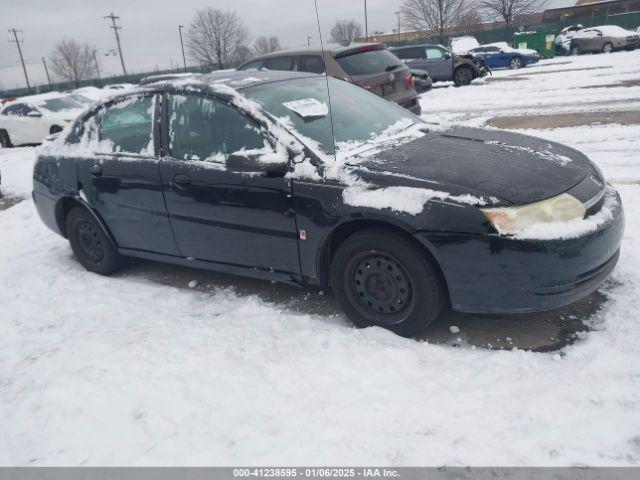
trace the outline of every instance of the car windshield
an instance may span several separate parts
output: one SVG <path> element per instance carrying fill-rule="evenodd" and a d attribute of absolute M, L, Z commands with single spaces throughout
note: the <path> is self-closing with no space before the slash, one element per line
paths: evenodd
<path fill-rule="evenodd" d="M 402 66 L 402 63 L 390 50 L 377 48 L 378 49 L 360 50 L 337 57 L 336 60 L 342 69 L 349 75 L 357 76 L 374 74 L 392 70 Z"/>
<path fill-rule="evenodd" d="M 345 81 L 318 76 L 256 86 L 244 90 L 245 95 L 261 104 L 265 110 L 278 119 L 294 132 L 310 147 L 317 146 L 330 155 L 334 153 L 334 137 L 338 150 L 349 145 L 366 143 L 395 126 L 401 125 L 406 128 L 417 123 L 422 123 L 421 119 L 399 106 Z M 331 93 L 331 117 L 329 113 L 329 98 L 327 94 L 327 79 Z"/>
<path fill-rule="evenodd" d="M 69 96 L 71 97 L 70 98 L 79 103 L 85 105 L 93 104 L 94 102 L 90 99 L 80 94 L 73 94 Z"/>
<path fill-rule="evenodd" d="M 42 108 L 53 112 L 57 112 L 65 110 L 73 109 L 82 108 L 82 105 L 74 100 L 70 97 L 61 97 L 57 98 L 53 98 L 44 100 L 37 105 Z"/>

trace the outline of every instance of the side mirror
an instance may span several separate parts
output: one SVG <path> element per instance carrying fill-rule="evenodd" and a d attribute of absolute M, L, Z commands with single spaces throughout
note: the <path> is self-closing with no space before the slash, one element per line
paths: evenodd
<path fill-rule="evenodd" d="M 443 56 L 443 59 L 447 60 L 451 58 L 451 54 L 449 52 L 445 52 Z"/>
<path fill-rule="evenodd" d="M 240 173 L 259 173 L 270 176 L 285 175 L 288 164 L 288 159 L 272 159 L 273 155 L 250 152 L 243 151 L 239 151 L 233 153 L 227 157 L 226 163 L 226 167 L 228 171 Z"/>
<path fill-rule="evenodd" d="M 41 112 L 37 111 L 33 110 L 35 111 L 30 111 L 27 115 L 28 117 L 35 118 L 39 118 L 43 116 Z"/>

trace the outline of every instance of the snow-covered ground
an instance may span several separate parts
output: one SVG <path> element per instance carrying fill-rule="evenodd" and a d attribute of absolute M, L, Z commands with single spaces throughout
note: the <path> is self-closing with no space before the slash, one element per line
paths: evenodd
<path fill-rule="evenodd" d="M 592 157 L 622 193 L 628 222 L 620 263 L 604 290 L 608 299 L 592 320 L 594 328 L 575 344 L 555 353 L 456 348 L 401 338 L 381 329 L 354 330 L 342 317 L 303 314 L 221 287 L 206 292 L 159 285 L 148 280 L 123 276 L 104 278 L 85 272 L 73 258 L 67 242 L 45 229 L 28 200 L 0 213 L 0 465 L 234 465 L 238 464 L 461 465 L 639 465 L 640 457 L 640 235 L 640 126 L 597 125 L 525 132 L 574 145 Z M 423 96 L 422 103 L 427 120 L 482 125 L 489 117 L 640 108 L 640 86 L 586 89 L 579 87 L 639 78 L 640 52 L 555 59 L 517 72 L 495 72 L 496 78 L 536 73 L 521 81 L 484 81 L 467 88 L 439 87 Z M 33 149 L 0 150 L 3 192 L 28 197 Z"/>

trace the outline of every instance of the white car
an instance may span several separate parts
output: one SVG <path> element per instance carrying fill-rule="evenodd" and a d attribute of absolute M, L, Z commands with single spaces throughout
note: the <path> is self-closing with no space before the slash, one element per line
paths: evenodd
<path fill-rule="evenodd" d="M 0 146 L 7 148 L 13 146 L 36 144 L 42 143 L 45 137 L 62 130 L 66 124 L 74 120 L 83 112 L 84 107 L 67 95 L 56 93 L 45 94 L 23 97 L 4 105 L 0 111 Z"/>
<path fill-rule="evenodd" d="M 555 39 L 555 49 L 557 54 L 569 54 L 571 39 L 576 33 L 584 28 L 582 24 L 576 24 L 563 28 L 560 32 Z"/>

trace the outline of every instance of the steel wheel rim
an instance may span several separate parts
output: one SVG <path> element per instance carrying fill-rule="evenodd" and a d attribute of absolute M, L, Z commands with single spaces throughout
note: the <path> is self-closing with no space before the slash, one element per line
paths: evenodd
<path fill-rule="evenodd" d="M 82 222 L 78 227 L 78 238 L 80 246 L 85 256 L 97 265 L 101 263 L 104 257 L 104 251 L 101 239 L 99 233 L 90 222 Z"/>
<path fill-rule="evenodd" d="M 404 267 L 392 256 L 382 252 L 374 251 L 368 251 L 357 256 L 352 260 L 349 278 L 349 284 L 352 296 L 362 315 L 371 319 L 377 324 L 384 325 L 392 325 L 401 322 L 407 318 L 411 312 L 415 301 L 414 288 L 414 283 Z"/>

